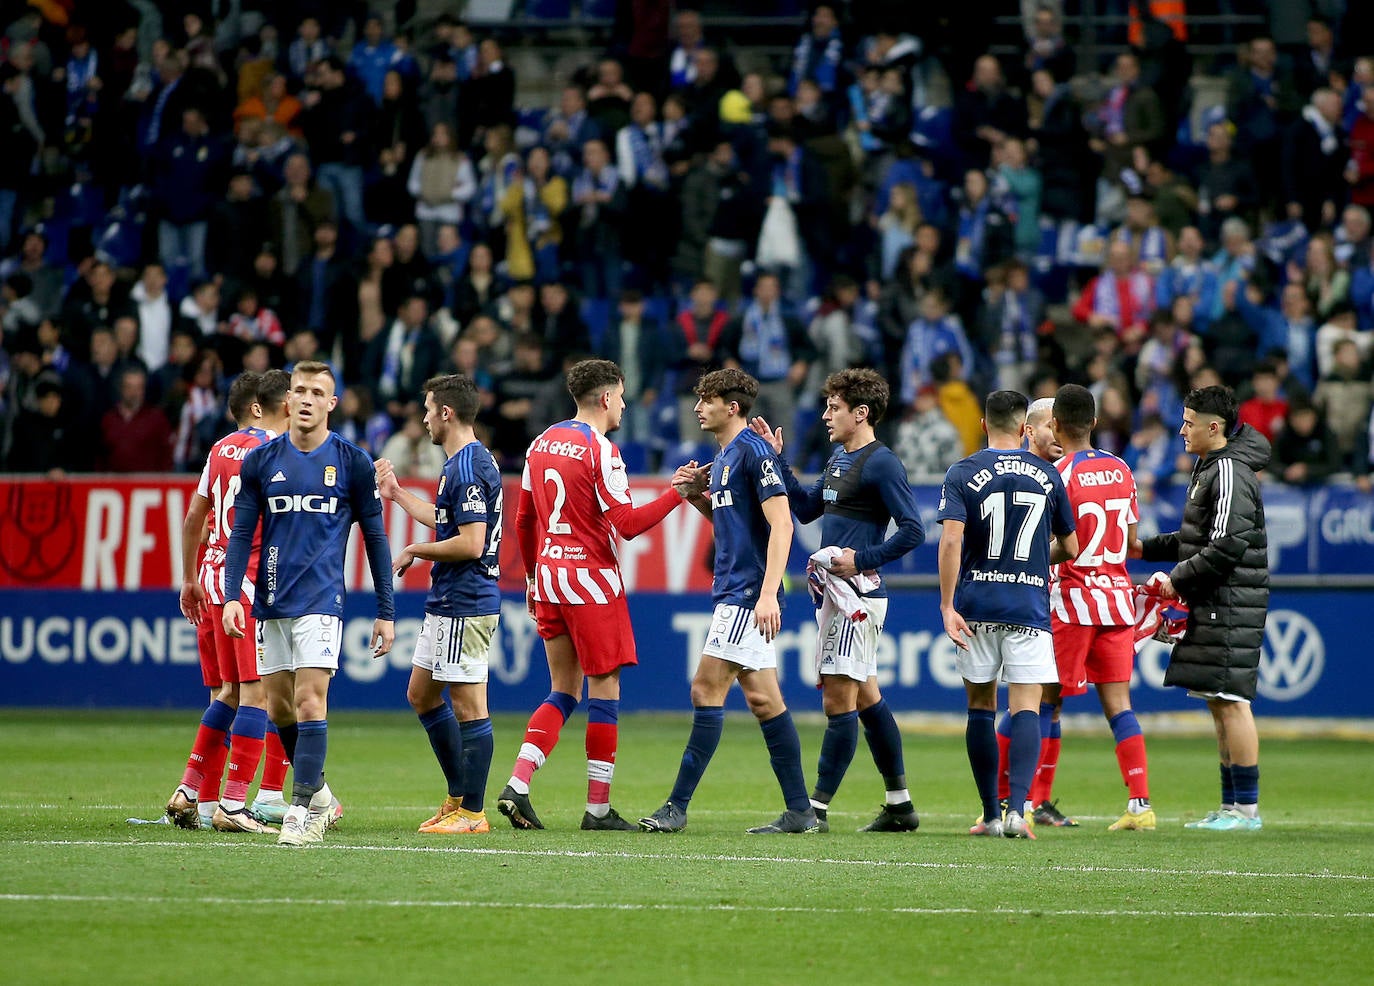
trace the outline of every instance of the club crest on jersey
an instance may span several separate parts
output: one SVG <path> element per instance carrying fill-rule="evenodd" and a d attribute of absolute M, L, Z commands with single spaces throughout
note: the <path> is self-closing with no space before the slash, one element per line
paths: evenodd
<path fill-rule="evenodd" d="M 722 469 L 721 480 L 721 486 L 728 485 L 730 473 L 730 465 L 724 465 Z"/>
<path fill-rule="evenodd" d="M 446 485 L 446 475 L 441 476 L 441 477 L 437 492 L 437 495 L 442 496 L 444 492 Z"/>
<path fill-rule="evenodd" d="M 324 485 L 328 487 L 335 487 L 337 478 L 337 471 L 335 466 L 331 465 L 325 467 L 323 481 Z"/>

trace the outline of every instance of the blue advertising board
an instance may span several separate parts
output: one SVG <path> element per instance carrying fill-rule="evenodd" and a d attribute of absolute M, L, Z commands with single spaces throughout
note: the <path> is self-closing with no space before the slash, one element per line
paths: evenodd
<path fill-rule="evenodd" d="M 207 698 L 199 673 L 195 630 L 179 615 L 175 594 L 169 591 L 103 592 L 18 590 L 0 593 L 0 706 L 111 707 L 142 708 L 203 706 Z M 1257 711 L 1264 716 L 1374 716 L 1374 700 L 1363 685 L 1369 643 L 1357 614 L 1374 609 L 1374 590 L 1293 589 L 1273 591 L 1261 667 Z M 895 591 L 880 652 L 880 686 L 897 711 L 962 712 L 966 705 L 951 642 L 943 635 L 936 590 Z M 623 709 L 679 711 L 688 709 L 688 684 L 710 624 L 711 604 L 705 595 L 638 593 L 629 598 L 641 663 L 623 677 Z M 333 707 L 404 710 L 410 658 L 422 615 L 423 594 L 398 593 L 397 645 L 390 656 L 373 660 L 367 647 L 373 616 L 369 596 L 355 592 L 347 602 L 342 667 L 330 694 Z M 490 703 L 493 710 L 525 712 L 535 707 L 549 689 L 543 651 L 521 597 L 509 596 L 503 602 L 501 628 L 491 655 Z M 788 596 L 778 648 L 783 693 L 797 711 L 819 710 L 814 659 L 815 623 L 805 594 Z M 1162 686 L 1170 648 L 1151 640 L 1140 650 L 1134 702 L 1142 712 L 1196 710 L 1200 705 L 1179 690 Z M 1095 712 L 1096 699 L 1070 700 L 1070 712 Z M 729 706 L 745 708 L 737 689 Z"/>

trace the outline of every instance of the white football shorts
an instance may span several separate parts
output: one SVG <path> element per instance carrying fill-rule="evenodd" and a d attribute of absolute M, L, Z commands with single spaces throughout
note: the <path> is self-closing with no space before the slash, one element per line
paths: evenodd
<path fill-rule="evenodd" d="M 856 622 L 851 620 L 848 615 L 829 607 L 816 610 L 819 633 L 817 653 L 817 671 L 819 675 L 843 676 L 862 682 L 877 673 L 877 649 L 888 606 L 888 598 L 861 598 L 860 602 L 865 618 Z M 822 622 L 827 613 L 830 617 Z"/>
<path fill-rule="evenodd" d="M 753 609 L 727 604 L 718 604 L 714 610 L 711 625 L 703 651 L 704 655 L 730 662 L 750 671 L 772 669 L 778 667 L 774 642 L 766 641 L 755 624 Z"/>
<path fill-rule="evenodd" d="M 257 621 L 257 665 L 259 674 L 263 676 L 283 671 L 294 671 L 304 668 L 317 668 L 335 672 L 338 668 L 342 640 L 343 622 L 338 616 L 311 614 L 298 617 Z"/>
<path fill-rule="evenodd" d="M 970 622 L 971 637 L 968 651 L 956 650 L 956 666 L 964 679 L 975 684 L 1000 680 L 1009 684 L 1051 684 L 1059 681 L 1053 648 L 1053 637 L 1050 630 L 993 623 Z"/>
<path fill-rule="evenodd" d="M 499 615 L 452 617 L 426 613 L 416 643 L 412 666 L 428 671 L 434 681 L 461 684 L 484 683 L 488 680 L 490 647 L 498 625 Z"/>

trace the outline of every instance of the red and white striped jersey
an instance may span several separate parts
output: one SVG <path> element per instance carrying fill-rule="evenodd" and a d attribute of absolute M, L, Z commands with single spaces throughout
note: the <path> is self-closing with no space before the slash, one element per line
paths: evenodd
<path fill-rule="evenodd" d="M 605 604 L 623 591 L 612 524 L 607 512 L 615 505 L 631 505 L 628 477 L 617 446 L 588 424 L 569 419 L 547 428 L 528 448 L 521 487 L 532 497 L 537 549 L 534 596 L 537 601 L 561 604 Z"/>
<path fill-rule="evenodd" d="M 210 529 L 198 575 L 209 603 L 222 605 L 226 602 L 225 559 L 234 517 L 234 500 L 240 488 L 240 471 L 243 460 L 250 450 L 269 441 L 273 436 L 271 432 L 256 428 L 246 428 L 234 432 L 215 443 L 209 453 L 197 487 L 197 493 L 210 501 Z M 261 542 L 260 528 L 255 534 L 241 593 L 248 604 L 252 604 Z"/>
<path fill-rule="evenodd" d="M 1113 454 L 1098 450 L 1085 450 L 1061 458 L 1056 464 L 1063 479 L 1077 524 L 1078 556 L 1072 561 L 1059 564 L 1051 588 L 1051 610 L 1064 623 L 1095 626 L 1132 626 L 1136 623 L 1134 585 L 1126 569 L 1128 526 L 1138 521 L 1137 491 L 1133 475 L 1126 463 Z"/>

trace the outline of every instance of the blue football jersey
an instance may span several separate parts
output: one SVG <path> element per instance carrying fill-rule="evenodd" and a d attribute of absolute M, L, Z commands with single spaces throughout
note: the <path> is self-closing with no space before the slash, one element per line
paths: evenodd
<path fill-rule="evenodd" d="M 957 520 L 965 524 L 959 576 L 953 606 L 967 620 L 1049 630 L 1050 534 L 1063 535 L 1075 531 L 1075 521 L 1062 480 L 1054 466 L 1025 450 L 984 449 L 952 465 L 946 474 L 938 510 L 938 521 Z"/>
<path fill-rule="evenodd" d="M 503 487 L 500 472 L 490 452 L 479 442 L 474 441 L 460 449 L 446 461 L 436 497 L 436 540 L 443 541 L 457 536 L 461 526 L 474 523 L 486 523 L 485 552 L 481 558 L 456 562 L 436 562 L 432 569 L 432 586 L 425 605 L 425 612 L 452 617 L 493 615 L 500 612 L 499 569 L 498 556 L 502 530 Z"/>
<path fill-rule="evenodd" d="M 321 446 L 308 453 L 298 450 L 285 434 L 249 452 L 243 462 L 226 568 L 227 577 L 242 576 L 254 530 L 262 522 L 261 550 L 253 612 L 258 619 L 279 619 L 310 615 L 343 616 L 345 557 L 351 526 L 356 519 L 362 529 L 378 600 L 378 618 L 394 620 L 391 562 L 372 460 L 366 452 L 331 432 Z"/>
<path fill-rule="evenodd" d="M 841 443 L 834 446 L 821 477 L 809 489 L 801 485 L 783 460 L 785 482 L 792 510 L 803 524 L 821 518 L 821 545 L 855 549 L 855 561 L 860 571 L 872 571 L 896 560 L 924 542 L 925 533 L 904 467 L 893 451 L 877 440 L 857 450 L 847 451 Z M 884 582 L 867 596 L 880 598 L 888 596 Z M 898 528 L 889 539 L 887 532 L 894 519 Z"/>
<path fill-rule="evenodd" d="M 711 468 L 709 492 L 712 504 L 712 519 L 715 544 L 715 558 L 712 591 L 713 602 L 753 608 L 757 603 L 765 572 L 768 540 L 770 529 L 762 509 L 763 500 L 786 494 L 777 457 L 765 440 L 746 428 L 716 455 Z"/>

